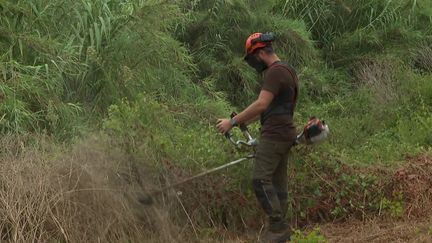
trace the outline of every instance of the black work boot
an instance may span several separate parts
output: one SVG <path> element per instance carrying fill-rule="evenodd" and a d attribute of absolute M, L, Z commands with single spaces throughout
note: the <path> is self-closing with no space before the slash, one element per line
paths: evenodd
<path fill-rule="evenodd" d="M 270 218 L 269 221 L 269 226 L 267 231 L 264 235 L 261 241 L 263 243 L 284 243 L 290 240 L 290 235 L 291 237 L 292 232 L 287 222 L 284 220 L 280 218 Z"/>

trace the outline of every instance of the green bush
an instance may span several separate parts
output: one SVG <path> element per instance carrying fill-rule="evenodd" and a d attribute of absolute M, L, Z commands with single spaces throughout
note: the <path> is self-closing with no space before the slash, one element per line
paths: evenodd
<path fill-rule="evenodd" d="M 175 160 L 176 164 L 184 168 L 208 168 L 229 161 L 229 153 L 224 152 L 228 144 L 222 136 L 217 136 L 216 131 L 213 124 L 209 124 L 204 120 L 198 121 L 189 115 L 193 113 L 187 109 L 178 112 L 174 111 L 177 107 L 173 106 L 168 106 L 160 103 L 149 94 L 142 94 L 133 102 L 124 101 L 116 105 L 110 107 L 108 118 L 104 121 L 104 127 L 112 136 L 117 138 L 118 143 L 128 147 L 125 149 L 140 156 L 140 147 L 151 145 L 155 153 L 159 154 L 163 157 Z M 214 115 L 212 120 L 216 120 Z"/>
<path fill-rule="evenodd" d="M 296 230 L 294 234 L 291 238 L 291 241 L 299 243 L 326 243 L 327 241 L 324 236 L 323 237 L 320 233 L 320 229 L 318 228 L 314 228 L 312 231 L 306 234 L 302 233 L 300 230 Z"/>
<path fill-rule="evenodd" d="M 430 134 L 432 106 L 431 46 L 432 34 L 431 24 L 432 8 L 428 0 L 410 1 L 365 0 L 333 1 L 280 0 L 269 1 L 241 0 L 152 1 L 82 0 L 32 1 L 20 0 L 0 2 L 0 130 L 2 135 L 40 133 L 54 137 L 53 141 L 67 141 L 93 130 L 103 130 L 134 162 L 147 161 L 162 175 L 165 161 L 172 161 L 184 177 L 238 158 L 247 151 L 235 151 L 215 129 L 216 118 L 228 117 L 231 110 L 241 110 L 257 97 L 262 78 L 243 61 L 245 40 L 251 33 L 272 31 L 276 33 L 275 50 L 282 59 L 294 65 L 299 74 L 300 94 L 295 120 L 299 128 L 312 116 L 318 116 L 329 124 L 331 133 L 327 143 L 314 147 L 298 147 L 293 157 L 292 192 L 296 194 L 293 198 L 291 216 L 313 221 L 342 217 L 354 212 L 375 212 L 376 200 L 367 205 L 353 201 L 359 192 L 365 193 L 365 186 L 373 184 L 376 178 L 344 171 L 344 166 L 355 164 L 359 167 L 380 164 L 391 166 L 402 162 L 405 155 L 422 153 L 430 149 L 432 142 Z M 235 225 L 242 225 L 242 213 L 251 217 L 260 217 L 254 206 L 253 193 L 249 185 L 251 164 L 245 163 L 202 182 L 199 192 L 204 194 L 206 185 L 217 184 L 218 188 L 200 208 L 200 227 L 211 227 L 206 212 L 222 221 L 225 217 L 236 221 Z M 322 198 L 327 196 L 329 206 L 324 216 L 310 210 L 319 207 Z M 317 232 L 305 237 L 298 234 L 299 239 L 324 240 Z M 196 197 L 185 198 L 190 208 L 199 201 Z M 398 214 L 398 205 L 388 201 L 386 206 Z M 234 198 L 252 203 L 241 206 L 232 203 Z M 331 182 L 343 185 L 340 191 L 332 191 Z M 259 123 L 250 127 L 254 134 L 258 133 Z M 217 201 L 216 194 L 232 195 Z M 323 186 L 322 180 L 331 181 Z M 330 178 L 319 178 L 323 174 Z"/>

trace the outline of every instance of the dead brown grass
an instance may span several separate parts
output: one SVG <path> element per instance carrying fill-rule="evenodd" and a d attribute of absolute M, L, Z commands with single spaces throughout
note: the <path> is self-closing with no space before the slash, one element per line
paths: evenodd
<path fill-rule="evenodd" d="M 424 47 L 418 49 L 414 51 L 413 56 L 414 54 L 414 66 L 421 70 L 425 72 L 432 72 L 432 48 L 428 46 L 424 46 Z"/>
<path fill-rule="evenodd" d="M 432 240 L 431 228 L 432 222 L 427 219 L 419 221 L 406 220 L 408 221 L 381 219 L 373 219 L 362 222 L 363 221 L 354 221 L 335 224 L 333 223 L 325 224 L 320 226 L 320 230 L 329 242 L 354 242 L 359 243 L 382 242 L 431 242 Z"/>
<path fill-rule="evenodd" d="M 231 179 L 221 172 L 194 180 L 176 187 L 164 194 L 157 201 L 171 201 L 171 203 L 165 205 L 170 210 L 170 214 L 179 222 L 187 222 L 187 225 L 180 230 L 194 232 L 196 238 L 201 238 L 202 235 L 206 235 L 209 239 L 201 239 L 200 242 L 207 242 L 210 238 L 212 242 L 220 241 L 222 242 L 231 241 L 248 231 L 259 231 L 265 220 L 263 212 L 260 210 L 254 197 L 248 197 L 242 193 L 242 188 L 233 188 L 229 184 Z M 175 165 L 173 161 L 167 160 L 163 160 L 161 166 L 164 170 L 162 179 L 160 188 L 165 186 L 188 178 L 197 173 L 180 167 Z"/>
<path fill-rule="evenodd" d="M 11 137 L 0 139 L 0 242 L 165 242 L 233 242 L 239 239 L 239 228 L 250 228 L 250 223 L 243 219 L 239 210 L 246 202 L 246 198 L 238 192 L 224 190 L 228 182 L 212 176 L 166 192 L 155 197 L 153 205 L 143 205 L 136 199 L 143 194 L 161 188 L 165 185 L 192 175 L 192 171 L 187 171 L 161 160 L 151 151 L 142 153 L 146 159 L 138 159 L 118 148 L 102 135 L 96 135 L 74 145 L 59 146 L 44 137 Z M 250 209 L 252 204 L 256 214 L 256 201 L 248 201 Z M 158 171 L 150 170 L 150 164 L 157 164 Z"/>
<path fill-rule="evenodd" d="M 427 216 L 431 213 L 430 209 L 432 208 L 432 155 L 428 154 L 423 154 L 418 156 L 408 156 L 406 159 L 407 163 L 396 171 L 392 176 L 389 184 L 386 189 L 386 193 L 389 198 L 401 195 L 404 201 L 404 216 L 408 218 L 421 218 Z"/>
<path fill-rule="evenodd" d="M 141 189 L 130 161 L 125 160 L 126 156 L 118 150 L 106 146 L 107 142 L 94 137 L 70 150 L 51 146 L 41 138 L 32 143 L 22 142 L 28 139 L 10 138 L 1 140 L 0 175 L 0 241 L 5 242 L 178 242 L 176 229 L 171 222 L 168 215 L 159 206 L 149 207 L 144 207 L 135 200 L 135 193 Z"/>
<path fill-rule="evenodd" d="M 355 69 L 353 70 L 356 81 L 359 85 L 365 85 L 370 88 L 374 96 L 378 103 L 382 104 L 386 104 L 394 100 L 398 97 L 397 87 L 397 83 L 398 79 L 396 76 L 396 71 L 400 70 L 400 66 L 396 63 L 390 61 L 384 60 L 367 60 L 367 59 L 357 63 Z"/>

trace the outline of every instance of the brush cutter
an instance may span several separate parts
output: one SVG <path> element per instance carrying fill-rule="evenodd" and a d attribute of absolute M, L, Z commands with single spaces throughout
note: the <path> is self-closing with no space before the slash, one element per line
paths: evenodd
<path fill-rule="evenodd" d="M 322 142 L 328 137 L 329 131 L 328 125 L 323 121 L 315 117 L 311 117 L 306 125 L 300 134 L 297 135 L 297 138 L 295 142 L 295 145 L 302 144 L 306 144 L 308 145 L 321 143 Z"/>
<path fill-rule="evenodd" d="M 312 117 L 304 128 L 302 132 L 298 135 L 294 145 L 303 144 L 314 144 L 319 143 L 325 140 L 329 133 L 329 129 L 325 122 L 320 120 L 316 117 Z M 193 180 L 223 169 L 227 168 L 240 163 L 246 160 L 251 159 L 255 157 L 254 153 L 253 153 L 242 158 L 232 161 L 220 166 L 202 172 L 194 176 L 185 179 L 179 182 L 172 184 L 166 186 L 159 190 L 151 192 L 147 194 L 141 196 L 138 200 L 140 203 L 149 205 L 153 203 L 153 197 L 166 191 L 169 189 L 173 188 Z M 230 142 L 238 148 L 245 146 L 254 149 L 258 143 L 256 139 L 251 136 L 247 127 L 245 124 L 240 124 L 239 127 L 243 134 L 246 140 L 235 140 L 232 134 L 228 132 L 224 135 Z M 231 115 L 231 118 L 237 114 L 234 111 Z"/>

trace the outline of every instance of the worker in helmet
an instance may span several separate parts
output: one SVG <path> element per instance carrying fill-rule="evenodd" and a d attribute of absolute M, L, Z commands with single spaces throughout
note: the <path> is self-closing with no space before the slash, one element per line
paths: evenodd
<path fill-rule="evenodd" d="M 298 95 L 298 78 L 293 67 L 279 59 L 273 48 L 274 35 L 270 33 L 254 33 L 247 38 L 246 43 L 244 60 L 260 74 L 262 74 L 262 87 L 257 100 L 240 113 L 231 119 L 218 119 L 217 128 L 221 133 L 229 132 L 232 127 L 244 123 L 249 123 L 259 117 L 261 124 L 261 133 L 254 164 L 252 185 L 258 200 L 262 208 L 268 216 L 268 225 L 266 233 L 261 238 L 263 242 L 285 242 L 290 239 L 291 230 L 285 218 L 288 206 L 288 195 L 287 190 L 288 178 L 287 173 L 288 154 L 296 139 L 296 131 L 293 121 L 294 112 Z"/>

